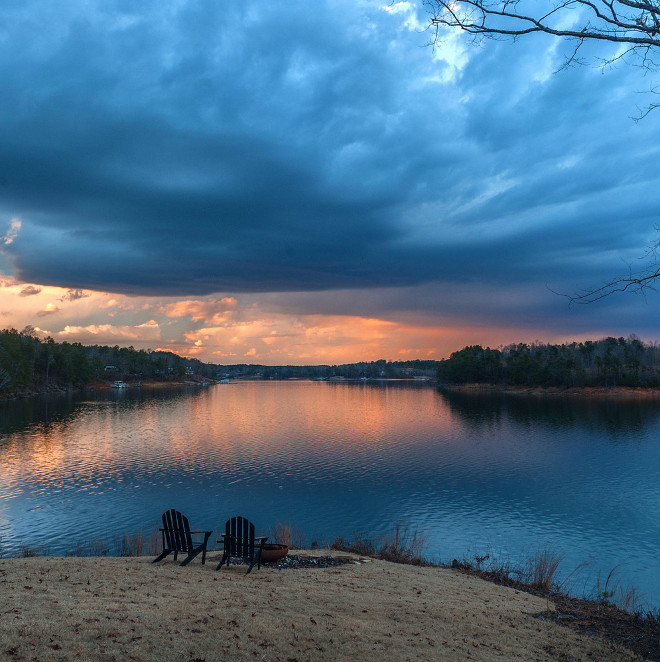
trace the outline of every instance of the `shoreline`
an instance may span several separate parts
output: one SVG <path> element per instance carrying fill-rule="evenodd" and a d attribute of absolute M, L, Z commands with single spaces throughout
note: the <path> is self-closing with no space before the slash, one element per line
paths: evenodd
<path fill-rule="evenodd" d="M 570 387 L 566 388 L 558 387 L 531 386 L 525 387 L 519 386 L 495 385 L 475 383 L 476 384 L 438 384 L 438 389 L 452 392 L 465 393 L 475 393 L 479 392 L 499 394 L 516 395 L 551 396 L 573 396 L 585 398 L 628 398 L 651 399 L 660 398 L 660 388 L 656 387 Z"/>
<path fill-rule="evenodd" d="M 466 660 L 537 659 L 541 660 L 596 659 L 605 662 L 638 662 L 644 658 L 597 633 L 566 627 L 553 597 L 541 597 L 449 568 L 403 565 L 375 559 L 361 563 L 355 554 L 353 563 L 325 568 L 279 570 L 265 565 L 246 576 L 244 566 L 234 565 L 216 572 L 217 553 L 210 553 L 204 566 L 197 559 L 183 569 L 169 557 L 154 566 L 151 557 L 41 557 L 0 559 L 0 583 L 7 605 L 0 623 L 0 660 L 39 659 L 45 661 L 65 659 L 110 660 L 214 659 L 287 661 L 322 660 Z M 317 550 L 306 554 L 346 556 L 345 552 Z"/>
<path fill-rule="evenodd" d="M 508 395 L 541 396 L 564 396 L 595 399 L 599 398 L 660 399 L 660 387 L 629 387 L 625 386 L 609 387 L 555 387 L 496 385 L 479 383 L 461 384 L 443 384 L 433 380 L 400 379 L 388 378 L 367 380 L 353 379 L 338 379 L 322 380 L 332 383 L 397 383 L 402 382 L 413 383 L 444 391 L 460 393 L 487 393 Z M 114 387 L 111 382 L 95 382 L 85 387 L 66 388 L 54 386 L 0 395 L 0 402 L 9 402 L 47 396 L 61 396 L 70 393 L 79 393 L 87 391 L 112 391 Z M 207 385 L 216 385 L 213 380 L 201 380 L 197 382 L 191 381 L 155 381 L 141 382 L 139 387 L 127 382 L 128 390 L 139 388 L 150 390 L 170 389 L 191 387 L 202 388 Z M 235 378 L 233 382 L 250 381 L 320 381 L 311 379 L 259 380 Z M 205 381 L 206 385 L 201 385 Z"/>
<path fill-rule="evenodd" d="M 37 390 L 20 391 L 9 394 L 0 395 L 0 402 L 10 402 L 35 398 L 53 396 L 55 397 L 64 396 L 71 393 L 83 393 L 87 391 L 95 392 L 93 391 L 109 392 L 115 390 L 111 382 L 94 382 L 84 387 L 58 387 L 54 386 L 41 388 Z M 139 387 L 129 382 L 127 390 L 142 389 L 149 390 L 153 390 L 190 387 L 201 388 L 201 386 L 191 382 L 177 381 L 156 381 L 154 382 L 141 382 Z"/>

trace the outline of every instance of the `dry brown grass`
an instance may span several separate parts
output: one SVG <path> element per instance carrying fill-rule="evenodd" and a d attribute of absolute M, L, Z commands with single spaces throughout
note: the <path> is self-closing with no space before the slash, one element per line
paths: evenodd
<path fill-rule="evenodd" d="M 558 586 L 557 577 L 558 570 L 562 560 L 562 555 L 550 548 L 546 548 L 542 550 L 538 550 L 536 554 L 529 562 L 527 582 L 532 588 L 549 592 Z"/>
<path fill-rule="evenodd" d="M 634 614 L 638 614 L 644 611 L 646 605 L 644 601 L 645 595 L 639 591 L 636 587 L 624 586 L 616 579 L 615 575 L 616 571 L 616 567 L 609 572 L 603 586 L 599 574 L 596 589 L 596 601 L 605 606 L 614 606 L 619 609 Z"/>
<path fill-rule="evenodd" d="M 25 545 L 21 544 L 19 548 L 18 556 L 24 558 L 31 558 L 33 557 L 44 556 L 48 553 L 46 548 L 37 546 L 30 547 Z"/>
<path fill-rule="evenodd" d="M 397 524 L 391 531 L 381 537 L 362 534 L 355 534 L 351 541 L 337 536 L 332 545 L 332 549 L 347 551 L 366 556 L 370 556 L 392 562 L 413 565 L 431 565 L 424 559 L 424 549 L 426 545 L 426 537 L 416 526 L 412 527 L 402 524 Z"/>
<path fill-rule="evenodd" d="M 616 603 L 617 607 L 629 613 L 635 614 L 639 613 L 643 610 L 645 603 L 645 594 L 641 593 L 636 587 L 623 588 L 621 585 L 618 589 Z"/>
<path fill-rule="evenodd" d="M 584 636 L 536 616 L 547 613 L 546 599 L 492 584 L 445 568 L 412 566 L 381 561 L 322 569 L 281 570 L 264 567 L 247 575 L 243 566 L 233 566 L 216 573 L 212 557 L 205 566 L 196 561 L 184 568 L 167 559 L 153 566 L 150 558 L 37 558 L 0 559 L 0 590 L 6 603 L 0 622 L 0 661 L 36 660 L 40 662 L 134 660 L 145 662 L 165 660 L 261 660 L 265 662 L 359 660 L 363 662 L 418 661 L 440 660 L 444 662 L 520 660 L 597 660 L 601 662 L 639 662 L 641 658 L 590 633 Z"/>
<path fill-rule="evenodd" d="M 268 530 L 269 541 L 286 545 L 291 549 L 298 549 L 303 548 L 305 537 L 295 524 L 291 523 L 284 523 L 278 522 L 276 526 Z"/>
<path fill-rule="evenodd" d="M 539 617 L 554 621 L 573 630 L 595 636 L 601 636 L 612 642 L 625 646 L 640 655 L 647 661 L 660 662 L 660 610 L 653 610 L 643 603 L 643 595 L 635 588 L 624 589 L 614 578 L 614 568 L 608 575 L 604 583 L 598 581 L 594 599 L 573 597 L 564 592 L 565 585 L 569 578 L 570 574 L 558 585 L 556 577 L 561 556 L 549 549 L 540 551 L 534 559 L 530 561 L 527 572 L 510 564 L 491 562 L 489 569 L 482 569 L 480 561 L 487 560 L 489 556 L 477 557 L 477 564 L 455 561 L 452 566 L 460 571 L 492 582 L 544 597 L 553 609 Z M 574 573 L 586 564 L 580 564 Z"/>

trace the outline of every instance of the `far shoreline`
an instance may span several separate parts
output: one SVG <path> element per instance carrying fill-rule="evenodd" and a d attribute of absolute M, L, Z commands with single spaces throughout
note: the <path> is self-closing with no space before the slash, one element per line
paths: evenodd
<path fill-rule="evenodd" d="M 47 396 L 61 396 L 72 393 L 82 393 L 89 391 L 109 392 L 114 390 L 129 391 L 137 389 L 152 390 L 158 390 L 190 388 L 205 388 L 212 385 L 246 382 L 325 382 L 335 384 L 396 383 L 413 383 L 420 386 L 437 387 L 437 382 L 429 378 L 422 379 L 410 378 L 357 378 L 333 377 L 325 379 L 299 378 L 267 379 L 251 377 L 234 377 L 227 381 L 208 378 L 204 379 L 170 380 L 162 381 L 125 381 L 125 387 L 118 389 L 109 381 L 95 381 L 85 386 L 51 386 L 21 391 L 17 391 L 0 395 L 0 402 L 9 402 Z"/>
<path fill-rule="evenodd" d="M 520 386 L 473 383 L 471 384 L 439 384 L 437 389 L 461 393 L 475 393 L 482 392 L 487 393 L 515 395 L 550 396 L 575 396 L 585 398 L 628 398 L 651 399 L 660 398 L 660 387 L 630 387 L 624 386 L 602 387 L 593 387 L 589 386 L 577 387 Z"/>
<path fill-rule="evenodd" d="M 35 398 L 53 396 L 58 397 L 74 393 L 97 392 L 109 392 L 115 390 L 133 390 L 138 389 L 153 390 L 183 388 L 189 387 L 198 388 L 202 388 L 202 384 L 189 381 L 180 381 L 143 381 L 138 383 L 126 382 L 126 388 L 116 389 L 111 382 L 95 381 L 84 387 L 63 387 L 55 386 L 45 387 L 33 390 L 21 391 L 0 395 L 0 402 L 9 402 L 21 400 L 21 401 Z"/>
<path fill-rule="evenodd" d="M 333 378 L 320 380 L 299 378 L 279 379 L 238 378 L 232 378 L 230 383 L 262 381 L 268 382 L 305 381 L 317 382 L 321 381 L 336 384 L 412 383 L 449 392 L 469 394 L 484 393 L 521 396 L 550 397 L 564 396 L 591 399 L 630 399 L 651 400 L 660 399 L 660 387 L 598 386 L 585 386 L 559 387 L 536 385 L 530 386 L 478 383 L 456 384 L 440 383 L 433 379 L 395 378 Z M 51 396 L 57 397 L 73 393 L 96 392 L 108 392 L 116 389 L 111 382 L 95 381 L 84 387 L 45 387 L 33 390 L 21 391 L 0 395 L 0 403 L 29 400 L 35 398 Z M 209 378 L 208 380 L 186 380 L 127 382 L 125 390 L 143 389 L 148 390 L 158 390 L 191 388 L 202 388 L 222 383 Z"/>

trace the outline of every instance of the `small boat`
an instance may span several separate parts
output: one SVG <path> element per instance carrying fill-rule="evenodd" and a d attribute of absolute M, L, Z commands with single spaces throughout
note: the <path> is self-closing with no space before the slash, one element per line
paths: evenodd
<path fill-rule="evenodd" d="M 112 383 L 113 388 L 122 389 L 128 388 L 128 384 L 125 382 L 121 380 L 116 380 Z"/>

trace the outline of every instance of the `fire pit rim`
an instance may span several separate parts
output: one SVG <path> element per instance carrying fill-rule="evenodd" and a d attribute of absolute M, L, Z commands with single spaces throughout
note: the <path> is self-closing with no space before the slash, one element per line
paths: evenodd
<path fill-rule="evenodd" d="M 280 560 L 288 554 L 288 545 L 280 543 L 265 543 L 262 548 L 261 561 L 265 563 Z"/>

